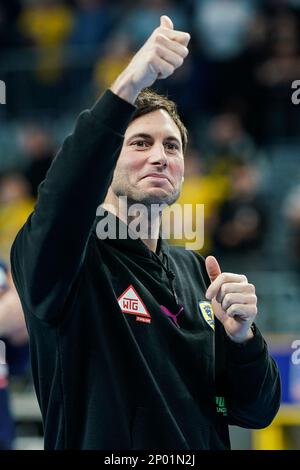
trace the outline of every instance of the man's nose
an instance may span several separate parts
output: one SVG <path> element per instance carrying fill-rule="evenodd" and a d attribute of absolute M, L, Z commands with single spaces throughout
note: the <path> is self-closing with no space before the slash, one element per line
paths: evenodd
<path fill-rule="evenodd" d="M 160 165 L 166 167 L 168 163 L 168 160 L 166 154 L 164 145 L 160 144 L 159 144 L 152 146 L 150 158 L 150 163 L 156 165 Z"/>

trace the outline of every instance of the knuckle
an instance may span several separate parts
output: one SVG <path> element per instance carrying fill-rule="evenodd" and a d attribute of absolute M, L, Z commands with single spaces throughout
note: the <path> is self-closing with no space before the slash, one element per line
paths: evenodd
<path fill-rule="evenodd" d="M 188 48 L 184 46 L 182 48 L 182 54 L 185 59 L 188 55 L 189 53 L 189 52 Z"/>
<path fill-rule="evenodd" d="M 232 303 L 233 300 L 232 295 L 231 293 L 227 293 L 224 297 L 223 299 L 222 306 L 225 309 L 229 308 Z"/>
<path fill-rule="evenodd" d="M 228 283 L 232 282 L 233 280 L 232 278 L 233 274 L 231 273 L 226 272 L 224 273 L 223 273 L 219 276 L 223 276 L 223 282 Z"/>
<path fill-rule="evenodd" d="M 189 33 L 185 32 L 181 32 L 180 35 L 182 42 L 185 42 L 183 43 L 188 44 L 188 41 L 189 43 L 191 37 Z"/>
<path fill-rule="evenodd" d="M 226 293 L 227 295 L 228 289 L 228 288 L 226 284 L 222 284 L 220 290 L 220 294 L 221 292 L 222 297 L 225 297 Z"/>
<path fill-rule="evenodd" d="M 160 54 L 161 52 L 161 48 L 159 44 L 155 43 L 153 49 L 153 54 L 156 56 Z"/>
<path fill-rule="evenodd" d="M 258 312 L 258 310 L 256 306 L 253 306 L 251 312 L 253 316 L 256 316 Z"/>
<path fill-rule="evenodd" d="M 229 277 L 229 273 L 222 273 L 218 276 L 218 280 L 219 278 L 221 282 L 227 282 Z"/>
<path fill-rule="evenodd" d="M 169 65 L 166 67 L 168 75 L 171 75 L 174 71 L 174 67 L 171 65 Z"/>
<path fill-rule="evenodd" d="M 183 64 L 184 60 L 184 58 L 183 57 L 179 57 L 177 60 L 177 67 L 181 66 Z"/>
<path fill-rule="evenodd" d="M 156 43 L 160 43 L 164 42 L 165 38 L 165 36 L 159 31 L 158 31 L 155 37 L 155 41 Z"/>
<path fill-rule="evenodd" d="M 237 305 L 233 304 L 227 309 L 227 314 L 230 316 L 234 316 L 234 315 L 236 311 L 236 306 Z"/>

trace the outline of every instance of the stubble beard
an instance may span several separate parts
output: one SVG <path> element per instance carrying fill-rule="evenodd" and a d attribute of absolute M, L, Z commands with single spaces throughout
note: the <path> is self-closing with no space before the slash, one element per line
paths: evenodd
<path fill-rule="evenodd" d="M 169 206 L 176 202 L 179 197 L 182 188 L 178 188 L 176 191 L 172 191 L 172 193 L 159 196 L 160 195 L 149 194 L 141 189 L 125 184 L 122 181 L 118 180 L 114 182 L 113 181 L 111 186 L 114 193 L 117 197 L 127 197 L 127 201 L 128 207 L 135 204 L 143 204 L 150 211 L 152 205 L 162 205 Z"/>

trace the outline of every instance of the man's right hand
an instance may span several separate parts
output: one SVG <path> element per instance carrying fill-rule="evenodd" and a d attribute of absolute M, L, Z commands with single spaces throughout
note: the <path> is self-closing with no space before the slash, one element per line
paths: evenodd
<path fill-rule="evenodd" d="M 170 18 L 164 15 L 160 19 L 161 22 L 159 27 L 155 29 L 147 41 L 135 55 L 124 71 L 118 77 L 111 87 L 111 91 L 123 99 L 133 104 L 141 90 L 152 85 L 158 79 L 163 79 L 173 74 L 176 69 L 182 65 L 189 52 L 187 46 L 191 37 L 188 33 L 174 30 L 173 24 Z"/>

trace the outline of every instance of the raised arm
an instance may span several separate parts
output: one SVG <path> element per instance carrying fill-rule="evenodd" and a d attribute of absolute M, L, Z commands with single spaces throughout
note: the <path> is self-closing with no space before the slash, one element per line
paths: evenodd
<path fill-rule="evenodd" d="M 188 53 L 187 46 L 189 39 L 189 33 L 174 31 L 171 20 L 167 17 L 161 17 L 161 24 L 152 34 L 108 91 L 99 100 L 91 110 L 84 111 L 79 117 L 73 133 L 67 137 L 52 164 L 43 183 L 40 185 L 37 204 L 34 211 L 17 236 L 12 248 L 11 259 L 13 278 L 24 308 L 45 321 L 54 321 L 58 318 L 71 287 L 80 269 L 98 205 L 102 202 L 109 186 L 114 168 L 123 142 L 123 137 L 134 111 L 134 101 L 142 89 L 153 84 L 157 78 L 165 78 L 173 73 L 176 68 L 180 66 Z"/>

